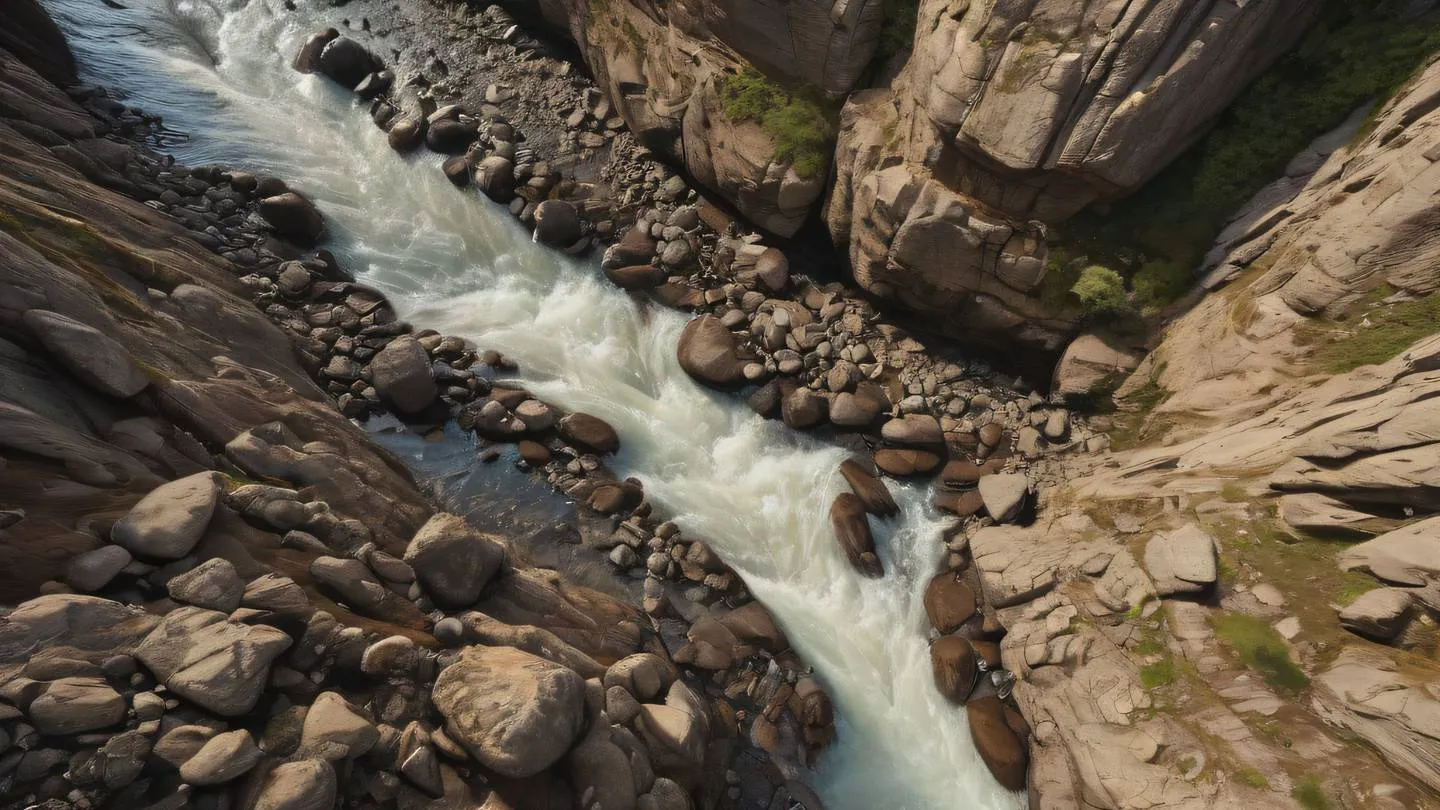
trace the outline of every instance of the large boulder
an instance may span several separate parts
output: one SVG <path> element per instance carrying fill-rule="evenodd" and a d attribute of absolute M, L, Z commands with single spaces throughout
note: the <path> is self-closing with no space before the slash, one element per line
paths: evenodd
<path fill-rule="evenodd" d="M 534 214 L 536 240 L 542 244 L 557 248 L 568 248 L 579 240 L 584 234 L 583 221 L 574 205 L 564 200 L 545 200 L 538 205 Z"/>
<path fill-rule="evenodd" d="M 505 558 L 504 546 L 494 538 L 476 531 L 461 517 L 446 513 L 437 513 L 411 539 L 404 557 L 424 590 L 439 606 L 451 608 L 467 607 L 478 600 L 483 589 L 500 570 Z"/>
<path fill-rule="evenodd" d="M 45 692 L 30 703 L 26 714 L 37 730 L 43 735 L 64 735 L 77 734 L 117 725 L 125 718 L 128 706 L 125 699 L 100 677 L 65 677 L 50 683 Z"/>
<path fill-rule="evenodd" d="M 930 648 L 933 678 L 937 689 L 948 701 L 957 705 L 965 704 L 979 680 L 979 672 L 976 651 L 969 640 L 959 636 L 945 636 L 935 642 Z"/>
<path fill-rule="evenodd" d="M 603 678 L 603 684 L 606 688 L 621 687 L 642 701 L 651 701 L 663 695 L 679 675 L 676 670 L 668 661 L 653 653 L 637 653 L 619 660 L 607 669 Z"/>
<path fill-rule="evenodd" d="M 239 606 L 246 587 L 231 561 L 217 557 L 206 561 L 195 568 L 175 576 L 166 585 L 172 599 L 182 603 L 226 613 L 232 612 Z"/>
<path fill-rule="evenodd" d="M 429 357 L 417 339 L 409 335 L 402 335 L 393 340 L 374 356 L 370 366 L 373 384 L 383 400 L 404 414 L 413 414 L 422 411 L 434 402 L 437 395 L 437 387 L 434 381 Z"/>
<path fill-rule="evenodd" d="M 1011 718 L 1010 711 L 996 696 L 986 696 L 971 700 L 966 707 L 971 736 L 977 751 L 997 782 L 1007 790 L 1018 791 L 1025 789 L 1028 754 L 1026 743 L 1014 727 L 1020 723 L 1018 716 Z"/>
<path fill-rule="evenodd" d="M 444 669 L 435 681 L 433 703 L 445 720 L 445 732 L 484 767 L 511 778 L 530 777 L 556 763 L 568 751 L 580 735 L 585 723 L 585 682 L 576 672 L 512 647 L 467 647 L 454 663 Z"/>
<path fill-rule="evenodd" d="M 129 551 L 118 545 L 107 545 L 73 557 L 66 566 L 65 581 L 73 588 L 82 592 L 93 592 L 101 590 L 126 568 L 134 560 Z"/>
<path fill-rule="evenodd" d="M 328 44 L 339 37 L 339 32 L 333 27 L 320 32 L 312 33 L 302 45 L 292 63 L 292 69 L 302 73 L 314 73 L 320 71 L 320 55 Z"/>
<path fill-rule="evenodd" d="M 1381 580 L 1397 585 L 1424 587 L 1440 581 L 1440 517 L 1431 517 L 1388 532 L 1380 536 L 1347 549 L 1339 555 L 1338 562 L 1343 569 L 1368 571 Z"/>
<path fill-rule="evenodd" d="M 221 491 L 220 476 L 213 472 L 202 472 L 164 484 L 149 493 L 112 527 L 111 536 L 113 541 L 135 555 L 149 559 L 172 560 L 179 559 L 190 553 L 199 542 L 214 515 Z"/>
<path fill-rule="evenodd" d="M 32 308 L 23 314 L 22 322 L 56 361 L 83 383 L 105 395 L 123 399 L 136 395 L 148 386 L 149 379 L 136 364 L 126 349 L 113 339 L 96 329 L 59 313 Z"/>
<path fill-rule="evenodd" d="M 248 730 L 242 728 L 216 735 L 205 742 L 201 748 L 180 767 L 180 777 L 187 784 L 204 787 L 226 783 L 250 771 L 262 759 L 262 753 Z"/>
<path fill-rule="evenodd" d="M 425 133 L 425 142 L 429 149 L 440 154 L 456 155 L 464 153 L 477 136 L 477 127 L 472 123 L 466 123 L 453 119 L 442 119 L 430 122 Z"/>
<path fill-rule="evenodd" d="M 872 578 L 878 578 L 884 575 L 883 565 L 875 551 L 874 539 L 869 526 L 863 502 L 854 493 L 845 492 L 836 497 L 830 508 L 830 520 L 836 539 L 853 567 L 863 575 Z"/>
<path fill-rule="evenodd" d="M 324 45 L 320 52 L 317 62 L 318 71 L 345 87 L 353 90 L 370 74 L 382 70 L 385 66 L 376 56 L 357 42 L 347 37 L 340 36 L 333 39 Z"/>
<path fill-rule="evenodd" d="M 363 716 L 340 695 L 330 690 L 319 695 L 306 713 L 301 734 L 300 749 L 306 756 L 331 761 L 357 758 L 368 752 L 379 740 L 380 734 L 375 725 Z"/>
<path fill-rule="evenodd" d="M 997 522 L 1007 522 L 1015 519 L 1024 505 L 1030 486 L 1028 478 L 1022 473 L 1004 473 L 982 476 L 978 483 L 978 490 L 987 511 Z"/>
<path fill-rule="evenodd" d="M 716 317 L 704 315 L 687 323 L 679 339 L 677 354 L 682 369 L 695 380 L 706 386 L 721 390 L 737 390 L 747 383 L 743 371 L 745 364 L 738 355 L 739 345 L 737 339 Z"/>
<path fill-rule="evenodd" d="M 709 721 L 703 701 L 683 683 L 677 681 L 672 683 L 666 693 L 664 704 L 643 704 L 635 725 L 650 752 L 657 774 L 685 780 L 692 779 L 703 766 L 709 734 Z"/>
<path fill-rule="evenodd" d="M 333 767 L 327 761 L 308 759 L 281 764 L 266 774 L 258 793 L 251 806 L 252 810 L 330 810 L 335 806 L 338 792 L 337 778 Z"/>
<path fill-rule="evenodd" d="M 426 123 L 424 119 L 410 116 L 402 116 L 392 122 L 387 133 L 387 140 L 391 149 L 402 154 L 412 152 L 424 142 L 426 133 Z"/>
<path fill-rule="evenodd" d="M 206 710 L 227 717 L 242 716 L 253 709 L 267 684 L 272 662 L 292 644 L 288 635 L 270 626 L 241 624 L 220 613 L 193 607 L 180 607 L 167 614 L 156 629 L 152 631 L 135 651 L 135 657 L 174 693 Z"/>
<path fill-rule="evenodd" d="M 567 415 L 558 422 L 558 431 L 563 439 L 580 449 L 598 454 L 614 453 L 619 449 L 620 443 L 618 435 L 612 426 L 600 418 L 580 412 Z"/>
<path fill-rule="evenodd" d="M 1095 334 L 1084 334 L 1074 339 L 1065 350 L 1053 373 L 1052 392 L 1068 396 L 1082 396 L 1107 392 L 1114 389 L 1127 375 L 1138 367 L 1141 357 L 1136 353 L 1116 344 L 1114 339 L 1108 339 Z"/>
<path fill-rule="evenodd" d="M 474 173 L 474 181 L 479 190 L 493 201 L 504 204 L 508 203 L 514 198 L 516 181 L 513 162 L 504 156 L 491 155 L 482 159 L 476 167 Z"/>
<path fill-rule="evenodd" d="M 1354 602 L 1340 610 L 1339 619 L 1341 626 L 1359 635 L 1381 642 L 1392 641 L 1402 634 L 1411 621 L 1416 598 L 1409 590 L 1398 588 L 1379 588 L 1360 595 Z"/>
<path fill-rule="evenodd" d="M 938 420 L 930 414 L 909 414 L 897 419 L 892 420 L 883 425 L 881 431 L 882 439 L 891 444 L 906 447 L 934 447 L 944 444 L 944 435 Z"/>
<path fill-rule="evenodd" d="M 302 246 L 312 246 L 318 242 L 324 231 L 324 218 L 314 204 L 304 197 L 292 191 L 261 199 L 259 207 L 260 216 L 280 235 Z"/>
<path fill-rule="evenodd" d="M 969 585 L 965 584 L 956 574 L 947 571 L 936 575 L 928 583 L 923 600 L 927 615 L 933 627 L 942 635 L 947 635 L 956 631 L 976 614 L 976 595 Z"/>
<path fill-rule="evenodd" d="M 1147 543 L 1144 559 L 1145 566 L 1154 582 L 1157 593 L 1162 596 L 1202 593 L 1214 585 L 1218 577 L 1218 564 L 1216 546 L 1213 538 L 1193 523 L 1178 529 L 1157 534 Z"/>
<path fill-rule="evenodd" d="M 879 477 L 854 459 L 846 459 L 840 466 L 840 472 L 869 513 L 884 517 L 894 516 L 899 513 L 899 508 L 885 484 Z"/>

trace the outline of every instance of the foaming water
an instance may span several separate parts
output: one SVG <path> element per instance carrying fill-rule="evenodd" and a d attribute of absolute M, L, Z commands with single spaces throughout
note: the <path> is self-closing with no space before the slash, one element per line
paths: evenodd
<path fill-rule="evenodd" d="M 829 807 L 841 810 L 957 808 L 999 810 L 1021 807 L 1022 800 L 995 784 L 973 750 L 963 712 L 942 700 L 931 682 L 921 591 L 943 550 L 927 489 L 891 484 L 904 513 L 897 519 L 872 523 L 887 574 L 881 581 L 864 580 L 851 570 L 830 533 L 827 507 L 845 485 L 836 470 L 845 453 L 757 417 L 734 398 L 699 389 L 680 369 L 673 350 L 685 318 L 672 311 L 641 307 L 601 278 L 597 266 L 543 250 L 499 206 L 451 187 L 439 170 L 439 156 L 396 156 L 348 93 L 317 77 L 295 74 L 287 65 L 307 32 L 341 22 L 341 11 L 281 12 L 278 0 L 129 0 L 130 10 L 109 9 L 92 0 L 49 0 L 48 5 L 70 37 L 86 78 L 126 92 L 131 103 L 163 116 L 170 127 L 190 135 L 170 148 L 186 164 L 221 162 L 282 176 L 320 205 L 331 231 L 329 246 L 362 280 L 386 291 L 403 318 L 504 351 L 520 361 L 522 382 L 547 401 L 598 415 L 617 427 L 624 445 L 612 464 L 619 475 L 640 477 L 649 495 L 693 537 L 706 538 L 769 607 L 835 698 L 841 723 L 837 743 L 824 757 L 813 781 Z"/>

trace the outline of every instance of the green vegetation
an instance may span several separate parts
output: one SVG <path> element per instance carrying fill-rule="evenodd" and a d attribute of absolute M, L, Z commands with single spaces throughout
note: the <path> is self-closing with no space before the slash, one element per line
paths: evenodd
<path fill-rule="evenodd" d="M 1301 43 L 1244 91 L 1224 114 L 1211 132 L 1135 195 L 1112 206 L 1108 212 L 1081 215 L 1068 228 L 1074 239 L 1072 250 L 1113 266 L 1126 267 L 1118 260 L 1137 249 L 1147 260 L 1131 273 L 1132 286 L 1142 309 L 1153 310 L 1177 299 L 1189 288 L 1190 274 L 1230 217 L 1259 189 L 1281 175 L 1288 162 L 1314 138 L 1337 126 L 1366 101 L 1388 99 L 1440 46 L 1440 18 L 1433 13 L 1417 19 L 1407 14 L 1402 0 L 1326 0 L 1322 17 Z"/>
<path fill-rule="evenodd" d="M 1346 572 L 1341 581 L 1340 587 L 1335 596 L 1335 602 L 1343 607 L 1348 606 L 1365 593 L 1380 587 L 1378 582 L 1371 576 L 1356 572 Z"/>
<path fill-rule="evenodd" d="M 887 62 L 894 56 L 910 48 L 912 44 L 916 27 L 920 0 L 886 0 L 883 4 L 883 20 L 876 52 L 873 60 L 874 64 L 882 65 Z"/>
<path fill-rule="evenodd" d="M 1147 690 L 1153 690 L 1173 683 L 1176 677 L 1174 658 L 1166 656 L 1159 661 L 1141 666 L 1139 672 L 1141 686 Z"/>
<path fill-rule="evenodd" d="M 733 121 L 755 121 L 775 143 L 775 160 L 790 163 L 797 174 L 807 179 L 820 176 L 827 169 L 835 133 L 830 113 L 815 92 L 787 90 L 748 66 L 742 73 L 728 75 L 721 80 L 719 90 L 725 113 Z"/>
<path fill-rule="evenodd" d="M 1292 790 L 1292 796 L 1300 806 L 1306 810 L 1330 810 L 1333 806 L 1332 801 L 1318 778 L 1311 776 L 1297 780 Z"/>
<path fill-rule="evenodd" d="M 1092 265 L 1084 269 L 1070 291 L 1079 300 L 1081 308 L 1087 318 L 1094 322 L 1105 323 L 1123 322 L 1134 317 L 1136 313 L 1128 298 L 1122 277 L 1112 269 L 1097 265 Z"/>
<path fill-rule="evenodd" d="M 1269 686 L 1279 692 L 1290 695 L 1296 694 L 1308 686 L 1309 679 L 1290 658 L 1285 640 L 1263 619 L 1245 614 L 1228 613 L 1213 617 L 1212 622 L 1217 635 L 1231 646 L 1247 666 L 1259 672 Z"/>
<path fill-rule="evenodd" d="M 1383 363 L 1395 357 L 1416 341 L 1433 333 L 1440 324 L 1440 293 L 1432 293 L 1422 298 L 1370 311 L 1365 316 L 1371 322 L 1369 326 L 1356 326 L 1351 330 L 1327 334 L 1322 338 L 1311 359 L 1316 366 L 1331 373 L 1344 373 L 1362 366 Z"/>
<path fill-rule="evenodd" d="M 1234 775 L 1237 782 L 1255 789 L 1268 789 L 1270 786 L 1269 780 L 1260 772 L 1253 767 L 1243 766 L 1236 771 Z"/>

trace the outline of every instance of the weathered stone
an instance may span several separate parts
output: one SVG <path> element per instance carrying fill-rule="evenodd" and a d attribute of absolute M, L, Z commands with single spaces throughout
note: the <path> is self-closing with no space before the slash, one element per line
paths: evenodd
<path fill-rule="evenodd" d="M 338 790 L 335 771 L 328 762 L 308 759 L 280 764 L 267 774 L 252 806 L 254 810 L 328 810 L 335 806 Z"/>
<path fill-rule="evenodd" d="M 996 780 L 1008 790 L 1019 791 L 1025 789 L 1028 754 L 1025 746 L 1007 718 L 1005 708 L 997 697 L 989 696 L 972 699 L 967 705 L 967 715 L 972 738 L 977 751 Z"/>
<path fill-rule="evenodd" d="M 746 382 L 743 371 L 745 363 L 738 357 L 738 344 L 733 334 L 714 316 L 704 315 L 689 322 L 682 331 L 677 350 L 680 366 L 693 378 L 704 385 L 722 390 L 733 390 L 744 386 Z"/>
<path fill-rule="evenodd" d="M 65 581 L 78 591 L 87 592 L 99 591 L 107 585 L 133 561 L 132 555 L 123 547 L 116 545 L 109 545 L 78 555 L 70 560 L 66 568 Z"/>
<path fill-rule="evenodd" d="M 915 447 L 932 447 L 944 444 L 944 437 L 938 419 L 927 414 L 908 414 L 898 419 L 893 419 L 882 426 L 881 434 L 883 439 L 891 444 Z"/>
<path fill-rule="evenodd" d="M 303 246 L 313 246 L 324 232 L 324 219 L 313 203 L 295 192 L 287 192 L 260 200 L 259 215 L 281 236 Z"/>
<path fill-rule="evenodd" d="M 184 762 L 180 769 L 180 777 L 186 783 L 201 787 L 222 784 L 247 773 L 259 763 L 262 753 L 249 732 L 243 729 L 237 729 L 211 737 L 196 754 Z"/>
<path fill-rule="evenodd" d="M 125 699 L 102 679 L 93 677 L 65 677 L 50 683 L 45 692 L 30 703 L 27 713 L 30 720 L 43 735 L 63 735 L 76 734 L 117 725 L 125 717 L 127 706 Z"/>
<path fill-rule="evenodd" d="M 1397 588 L 1381 588 L 1363 593 L 1352 603 L 1339 611 L 1339 619 L 1341 626 L 1357 634 L 1382 642 L 1390 641 L 1398 637 L 1410 623 L 1415 602 L 1414 596 L 1408 590 Z"/>
<path fill-rule="evenodd" d="M 394 339 L 375 355 L 370 365 L 373 385 L 383 400 L 403 413 L 409 414 L 418 413 L 433 403 L 438 393 L 428 355 L 415 338 L 403 335 Z"/>
<path fill-rule="evenodd" d="M 1029 492 L 1030 482 L 1023 473 L 1005 473 L 983 476 L 978 483 L 978 490 L 988 513 L 999 522 L 1006 522 L 1014 520 L 1023 507 Z"/>
<path fill-rule="evenodd" d="M 977 665 L 977 656 L 969 640 L 958 636 L 945 636 L 935 642 L 930 648 L 933 678 L 938 691 L 950 702 L 959 705 L 966 702 L 979 680 L 980 675 Z"/>
<path fill-rule="evenodd" d="M 224 716 L 240 716 L 253 709 L 267 683 L 271 663 L 290 646 L 292 640 L 284 633 L 271 627 L 245 625 L 228 619 L 224 614 L 192 607 L 181 607 L 169 613 L 135 651 L 135 657 L 160 679 L 171 691 L 205 709 Z"/>
<path fill-rule="evenodd" d="M 223 558 L 212 558 L 193 569 L 171 578 L 167 585 L 171 597 L 179 602 L 228 614 L 239 607 L 246 585 L 240 578 L 233 564 Z"/>
<path fill-rule="evenodd" d="M 863 502 L 854 493 L 840 493 L 832 504 L 830 510 L 830 522 L 837 541 L 853 567 L 864 576 L 875 578 L 883 576 L 883 566 L 875 550 L 874 540 L 870 530 Z"/>
<path fill-rule="evenodd" d="M 956 631 L 976 614 L 976 597 L 970 586 L 961 581 L 957 576 L 947 571 L 936 575 L 928 583 L 923 599 L 927 615 L 933 627 L 942 635 L 947 635 Z"/>
<path fill-rule="evenodd" d="M 190 553 L 199 541 L 214 514 L 220 493 L 220 476 L 212 472 L 203 472 L 161 485 L 141 499 L 112 529 L 112 539 L 132 553 L 142 557 L 170 560 L 179 559 Z"/>
<path fill-rule="evenodd" d="M 855 494 L 865 506 L 866 511 L 877 516 L 888 517 L 898 514 L 899 508 L 882 480 L 854 459 L 846 459 L 840 466 L 840 471 Z"/>
<path fill-rule="evenodd" d="M 432 517 L 412 538 L 403 559 L 414 569 L 417 579 L 428 594 L 441 605 L 454 608 L 467 607 L 476 601 L 484 588 L 500 569 L 505 557 L 503 546 L 493 537 L 477 532 L 458 516 L 440 512 Z"/>
<path fill-rule="evenodd" d="M 1200 593 L 1214 584 L 1218 577 L 1218 566 L 1214 539 L 1192 523 L 1179 529 L 1155 535 L 1146 546 L 1145 566 L 1155 583 L 1156 590 L 1161 596 L 1190 593 Z"/>
<path fill-rule="evenodd" d="M 105 395 L 123 399 L 134 396 L 146 388 L 150 381 L 123 346 L 97 329 L 55 312 L 38 309 L 24 311 L 21 321 L 55 360 L 83 383 Z"/>
<path fill-rule="evenodd" d="M 562 438 L 582 450 L 600 454 L 614 453 L 619 449 L 620 441 L 617 433 L 607 422 L 589 414 L 578 412 L 563 417 L 558 424 L 558 431 Z"/>
<path fill-rule="evenodd" d="M 379 739 L 379 732 L 369 720 L 362 716 L 337 693 L 328 691 L 318 695 L 306 714 L 302 730 L 300 751 L 307 757 L 329 761 L 358 758 L 368 752 Z"/>

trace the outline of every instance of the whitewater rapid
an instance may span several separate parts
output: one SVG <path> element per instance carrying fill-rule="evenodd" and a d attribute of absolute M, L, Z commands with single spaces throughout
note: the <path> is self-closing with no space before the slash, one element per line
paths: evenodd
<path fill-rule="evenodd" d="M 830 533 L 828 505 L 845 486 L 836 470 L 845 453 L 755 416 L 737 398 L 700 389 L 679 369 L 674 350 L 685 316 L 666 310 L 643 311 L 629 296 L 605 282 L 594 260 L 576 261 L 538 247 L 502 207 L 450 186 L 435 155 L 397 156 L 349 93 L 318 77 L 293 73 L 288 64 L 303 37 L 316 28 L 341 24 L 345 9 L 283 12 L 279 0 L 127 0 L 128 10 L 113 9 L 96 0 L 48 0 L 49 7 L 71 39 L 85 78 L 114 89 L 189 137 L 170 146 L 179 161 L 191 165 L 221 163 L 280 176 L 320 205 L 330 230 L 328 246 L 359 279 L 387 292 L 402 318 L 503 351 L 520 362 L 523 384 L 549 402 L 598 415 L 616 427 L 624 445 L 612 464 L 617 475 L 641 478 L 649 497 L 691 537 L 706 539 L 776 616 L 832 695 L 839 714 L 838 739 L 813 776 L 816 789 L 832 810 L 1012 809 L 1024 802 L 994 783 L 972 747 L 963 710 L 946 704 L 932 685 L 921 591 L 944 549 L 926 488 L 890 484 L 904 513 L 900 519 L 873 522 L 887 574 L 881 581 L 863 580 L 849 567 Z"/>

